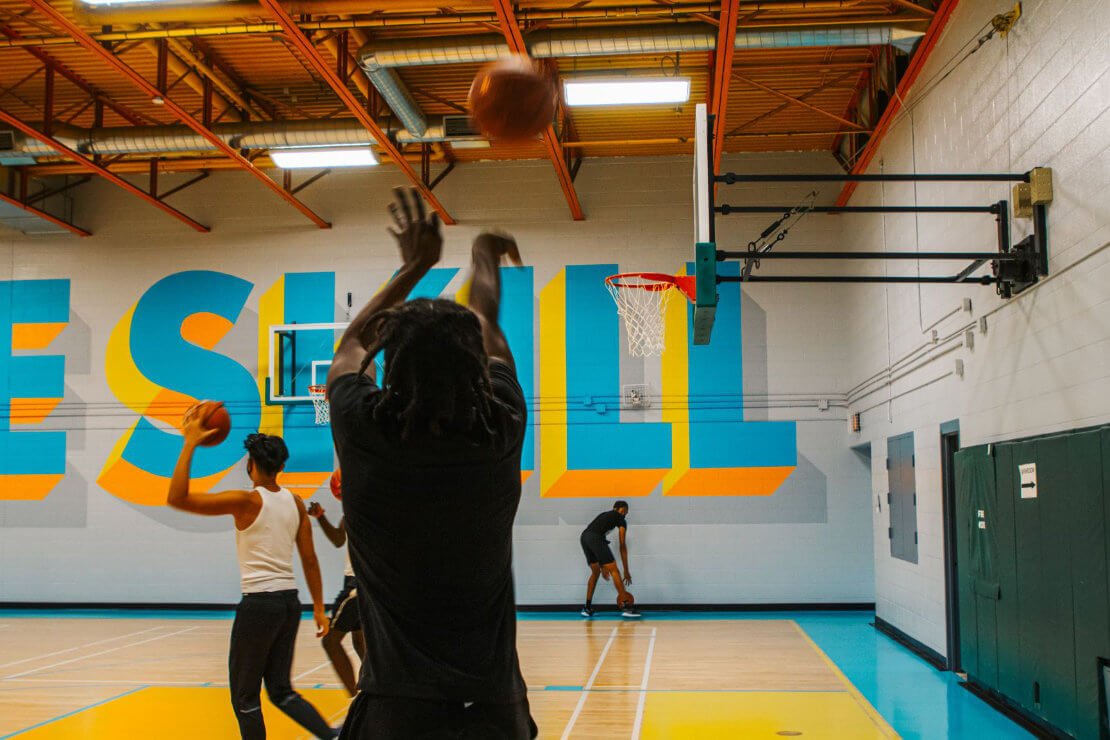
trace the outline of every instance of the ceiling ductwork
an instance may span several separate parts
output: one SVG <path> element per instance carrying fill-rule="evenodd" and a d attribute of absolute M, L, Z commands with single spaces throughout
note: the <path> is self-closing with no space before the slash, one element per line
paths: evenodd
<path fill-rule="evenodd" d="M 512 54 L 501 36 L 483 35 L 436 39 L 433 44 L 421 39 L 368 44 L 358 51 L 359 65 L 398 118 L 410 132 L 419 135 L 423 114 L 394 70 L 405 67 L 489 62 Z M 532 58 L 570 58 L 615 55 L 639 55 L 713 51 L 716 46 L 717 32 L 707 26 L 684 26 L 664 29 L 622 28 L 557 30 L 527 36 L 528 50 Z M 736 33 L 735 48 L 743 50 L 818 47 L 848 47 L 894 45 L 909 50 L 924 33 L 890 25 L 867 25 L 775 30 L 757 30 Z"/>
<path fill-rule="evenodd" d="M 368 131 L 356 120 L 331 120 L 224 123 L 213 125 L 212 131 L 231 146 L 238 149 L 264 149 L 317 146 L 367 146 L 375 143 Z M 55 124 L 54 137 L 69 147 L 85 155 L 135 155 L 215 150 L 211 143 L 185 126 L 130 127 L 87 129 Z M 443 117 L 433 125 L 424 124 L 424 136 L 414 136 L 405 130 L 395 131 L 397 144 L 474 140 L 482 138 L 468 125 L 464 117 Z M 55 156 L 57 151 L 15 131 L 12 148 L 0 152 L 0 165 L 7 157 L 20 158 L 26 163 L 29 157 Z M 0 131 L 0 137 L 10 132 Z"/>

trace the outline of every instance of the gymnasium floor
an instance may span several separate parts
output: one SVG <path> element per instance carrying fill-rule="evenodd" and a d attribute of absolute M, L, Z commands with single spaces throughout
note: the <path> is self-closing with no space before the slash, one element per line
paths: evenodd
<path fill-rule="evenodd" d="M 1017 738 L 1030 736 L 959 686 L 953 674 L 937 671 L 869 626 L 871 613 L 792 613 L 750 615 L 666 613 L 631 623 L 608 617 L 585 621 L 573 614 L 521 614 L 518 644 L 533 711 L 544 738 L 776 738 Z M 164 740 L 238 737 L 228 702 L 225 664 L 231 614 L 194 612 L 0 612 L 0 740 L 112 739 L 156 736 Z M 298 689 L 338 724 L 347 700 L 305 620 L 300 637 L 294 669 Z M 279 712 L 264 704 L 270 738 L 279 740 L 307 737 Z"/>

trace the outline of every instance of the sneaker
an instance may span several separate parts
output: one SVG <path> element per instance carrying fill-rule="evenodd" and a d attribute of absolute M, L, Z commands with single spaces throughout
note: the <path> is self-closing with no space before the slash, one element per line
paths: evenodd
<path fill-rule="evenodd" d="M 630 607 L 622 610 L 622 617 L 627 618 L 641 618 L 641 613 L 634 608 Z"/>
<path fill-rule="evenodd" d="M 581 609 L 580 614 L 584 617 L 591 617 L 595 614 L 595 610 L 590 606 L 586 605 Z"/>

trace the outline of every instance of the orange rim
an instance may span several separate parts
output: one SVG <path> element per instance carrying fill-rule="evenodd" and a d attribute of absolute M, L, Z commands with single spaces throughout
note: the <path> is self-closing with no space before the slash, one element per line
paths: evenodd
<path fill-rule="evenodd" d="M 627 289 L 636 289 L 657 292 L 676 288 L 691 301 L 695 300 L 696 276 L 677 276 L 664 273 L 644 272 L 631 272 L 612 275 L 605 278 L 606 284 L 614 288 Z M 627 282 L 631 277 L 645 281 L 642 283 L 633 283 Z"/>

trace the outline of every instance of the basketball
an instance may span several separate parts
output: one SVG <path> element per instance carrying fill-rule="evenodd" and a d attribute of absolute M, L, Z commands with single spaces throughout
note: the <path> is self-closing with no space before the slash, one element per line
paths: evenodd
<path fill-rule="evenodd" d="M 205 400 L 198 403 L 195 409 L 195 413 L 199 414 L 205 428 L 218 430 L 216 434 L 207 438 L 202 442 L 203 446 L 216 446 L 223 442 L 229 434 L 231 425 L 229 414 L 222 402 Z"/>
<path fill-rule="evenodd" d="M 481 132 L 490 138 L 508 140 L 521 140 L 533 138 L 551 124 L 555 116 L 556 89 L 550 78 L 543 73 L 529 57 L 521 55 L 514 55 L 489 64 L 481 69 L 475 78 L 469 92 L 468 101 L 473 120 Z"/>
<path fill-rule="evenodd" d="M 634 598 L 631 592 L 626 591 L 623 595 L 617 595 L 617 604 L 619 608 L 624 609 L 634 606 Z"/>
<path fill-rule="evenodd" d="M 336 499 L 342 500 L 341 489 L 341 475 L 340 470 L 336 469 L 330 477 L 330 490 Z"/>

